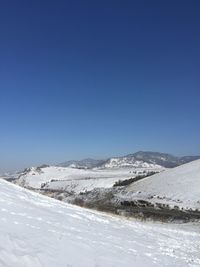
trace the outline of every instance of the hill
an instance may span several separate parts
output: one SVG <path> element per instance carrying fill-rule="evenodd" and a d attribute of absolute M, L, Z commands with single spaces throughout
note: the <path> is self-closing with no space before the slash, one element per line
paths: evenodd
<path fill-rule="evenodd" d="M 129 267 L 134 266 L 138 267 L 167 266 L 180 266 L 184 267 L 189 266 L 199 266 L 200 262 L 199 250 L 200 244 L 200 237 L 198 229 L 195 225 L 174 225 L 155 223 L 145 223 L 117 218 L 81 208 L 60 202 L 29 191 L 0 179 L 0 211 L 1 215 L 0 222 L 0 267 L 25 267 L 29 266 L 40 267 L 46 266 L 51 267 L 80 267 L 84 266 L 91 267 L 107 267 L 116 266 Z"/>
<path fill-rule="evenodd" d="M 141 199 L 145 199 L 152 203 L 164 203 L 170 205 L 175 205 L 181 208 L 185 208 L 200 209 L 200 159 L 195 161 L 191 162 L 172 169 L 169 169 L 164 172 L 145 178 L 130 185 L 125 189 L 125 193 L 126 197 L 133 199 L 137 198 Z"/>
<path fill-rule="evenodd" d="M 78 161 L 73 160 L 71 161 L 67 161 L 57 165 L 63 167 L 81 168 L 85 169 L 98 168 L 119 168 L 126 167 L 130 168 L 130 167 L 134 168 L 141 167 L 139 168 L 152 167 L 156 167 L 160 166 L 166 168 L 172 168 L 192 161 L 198 159 L 200 159 L 200 156 L 188 156 L 180 157 L 174 156 L 170 154 L 157 152 L 145 151 L 138 151 L 138 152 L 124 156 L 118 157 L 112 157 L 108 159 L 104 160 L 86 159 Z"/>

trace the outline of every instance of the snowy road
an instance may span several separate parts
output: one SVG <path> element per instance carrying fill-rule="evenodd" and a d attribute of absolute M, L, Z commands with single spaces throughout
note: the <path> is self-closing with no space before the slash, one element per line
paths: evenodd
<path fill-rule="evenodd" d="M 0 267 L 39 267 L 43 266 L 54 267 L 119 267 L 170 266 L 200 266 L 200 229 L 198 225 L 174 225 L 149 222 L 142 222 L 109 216 L 92 211 L 69 205 L 37 194 L 0 180 Z"/>

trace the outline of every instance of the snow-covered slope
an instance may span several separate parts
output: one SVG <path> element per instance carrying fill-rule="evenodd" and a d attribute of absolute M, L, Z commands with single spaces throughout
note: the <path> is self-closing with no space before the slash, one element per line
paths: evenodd
<path fill-rule="evenodd" d="M 77 194 L 81 192 L 91 191 L 92 190 L 96 188 L 111 188 L 114 184 L 116 182 L 121 178 L 117 177 L 119 178 L 114 177 L 116 178 L 102 178 L 80 179 L 53 181 L 45 183 L 45 185 L 41 187 L 46 190 L 50 190 L 63 191 L 72 192 Z"/>
<path fill-rule="evenodd" d="M 192 161 L 198 159 L 200 159 L 200 156 L 188 156 L 180 157 L 174 156 L 170 154 L 157 152 L 147 151 L 138 151 L 138 152 L 124 156 L 118 157 L 112 157 L 106 160 L 84 159 L 85 160 L 75 161 L 76 160 L 68 161 L 57 165 L 63 167 L 83 168 L 87 169 L 94 168 L 118 168 L 133 167 L 133 168 L 150 166 L 152 167 L 161 166 L 166 168 L 170 168 L 178 166 Z"/>
<path fill-rule="evenodd" d="M 46 266 L 51 267 L 112 267 L 116 266 L 125 267 L 178 266 L 185 266 L 196 267 L 200 265 L 200 239 L 199 226 L 191 225 L 174 225 L 154 223 L 145 223 L 117 218 L 63 203 L 43 196 L 9 183 L 0 179 L 0 267 L 42 267 Z"/>
<path fill-rule="evenodd" d="M 87 159 L 79 160 L 72 160 L 68 161 L 58 164 L 58 166 L 63 167 L 69 167 L 76 168 L 89 169 L 100 166 L 106 161 L 104 160 L 99 160 L 88 158 Z"/>
<path fill-rule="evenodd" d="M 148 199 L 152 202 L 158 202 L 171 204 L 186 208 L 186 207 L 194 209 L 200 209 L 200 159 L 195 161 L 191 162 L 172 169 L 169 169 L 164 172 L 154 175 L 139 181 L 132 184 L 126 188 L 127 196 L 133 198 Z"/>
<path fill-rule="evenodd" d="M 91 190 L 96 187 L 112 187 L 113 184 L 120 179 L 122 180 L 127 178 L 134 177 L 139 172 L 158 171 L 162 168 L 137 168 L 137 170 L 130 168 L 105 169 L 101 170 L 97 169 L 81 169 L 69 168 L 50 166 L 51 167 L 39 168 L 31 168 L 21 175 L 17 182 L 20 185 L 26 187 L 39 189 L 44 183 L 48 183 L 48 188 L 56 189 L 55 187 L 56 185 L 58 190 L 62 189 L 66 189 L 69 191 L 76 191 L 78 192 L 87 190 Z"/>
<path fill-rule="evenodd" d="M 137 160 L 133 157 L 123 157 L 119 158 L 112 158 L 107 161 L 104 165 L 104 168 L 111 168 L 124 167 L 141 168 L 153 168 L 151 169 L 157 168 L 155 169 L 164 168 L 160 165 L 158 165 L 154 163 L 149 163 L 142 160 Z"/>

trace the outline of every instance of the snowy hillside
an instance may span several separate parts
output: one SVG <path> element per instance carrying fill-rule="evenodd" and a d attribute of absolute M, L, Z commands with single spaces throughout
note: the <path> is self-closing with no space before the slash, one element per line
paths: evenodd
<path fill-rule="evenodd" d="M 195 161 L 191 162 L 175 168 L 166 170 L 166 171 L 149 177 L 139 181 L 132 184 L 126 188 L 124 197 L 127 197 L 131 199 L 137 198 L 142 199 L 147 199 L 151 202 L 167 203 L 170 205 L 174 206 L 174 205 L 185 208 L 200 209 L 200 159 Z"/>
<path fill-rule="evenodd" d="M 40 168 L 38 167 L 29 169 L 20 175 L 19 179 L 17 180 L 17 184 L 25 187 L 38 189 L 46 183 L 48 188 L 49 189 L 53 189 L 73 191 L 78 192 L 82 191 L 91 190 L 96 187 L 112 187 L 114 183 L 120 179 L 121 180 L 133 177 L 139 173 L 154 171 L 160 171 L 164 168 L 153 168 L 149 167 L 133 169 L 134 168 L 128 168 L 106 169 L 84 169 L 68 168 L 51 166 L 49 167 Z"/>
<path fill-rule="evenodd" d="M 182 164 L 184 164 L 200 158 L 200 156 L 189 156 L 179 157 L 164 153 L 148 151 L 138 151 L 138 152 L 124 156 L 118 157 L 112 157 L 106 160 L 85 159 L 83 160 L 78 161 L 74 160 L 70 161 L 67 161 L 58 165 L 58 166 L 63 167 L 68 167 L 88 169 L 97 168 L 122 168 L 131 167 L 135 168 L 140 167 L 140 168 L 151 167 L 157 167 L 161 166 L 166 168 L 170 168 L 178 166 Z"/>
<path fill-rule="evenodd" d="M 78 160 L 80 161 L 76 160 L 72 160 L 64 162 L 59 164 L 58 166 L 63 167 L 69 167 L 78 168 L 89 169 L 100 166 L 102 164 L 106 161 L 104 160 L 99 160 L 87 158 L 88 159 Z"/>
<path fill-rule="evenodd" d="M 149 163 L 139 160 L 135 160 L 135 158 L 131 157 L 123 157 L 121 158 L 112 158 L 107 161 L 103 166 L 105 167 L 103 168 L 111 168 L 124 167 L 141 168 L 145 168 L 158 169 L 163 167 L 154 163 Z"/>
<path fill-rule="evenodd" d="M 57 266 L 62 267 L 109 267 L 113 266 L 128 267 L 132 267 L 134 262 L 134 267 L 169 266 L 196 267 L 200 265 L 200 253 L 199 255 L 200 241 L 199 226 L 191 225 L 171 225 L 155 223 L 145 223 L 117 218 L 69 205 L 43 196 L 9 183 L 3 180 L 0 180 L 0 263 L 0 267 L 53 267 Z"/>

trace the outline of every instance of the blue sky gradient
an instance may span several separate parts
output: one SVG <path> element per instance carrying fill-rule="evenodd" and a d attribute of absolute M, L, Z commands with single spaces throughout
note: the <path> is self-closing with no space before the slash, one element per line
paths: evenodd
<path fill-rule="evenodd" d="M 200 154 L 200 49 L 200 1 L 194 1 L 75 1 L 22 1 L 2 1 L 0 11 L 0 121 L 1 125 L 0 138 L 0 171 L 17 169 L 42 163 L 55 163 L 70 159 L 80 159 L 86 157 L 102 158 L 114 155 L 123 155 L 139 150 L 148 150 L 168 152 L 178 155 Z"/>

